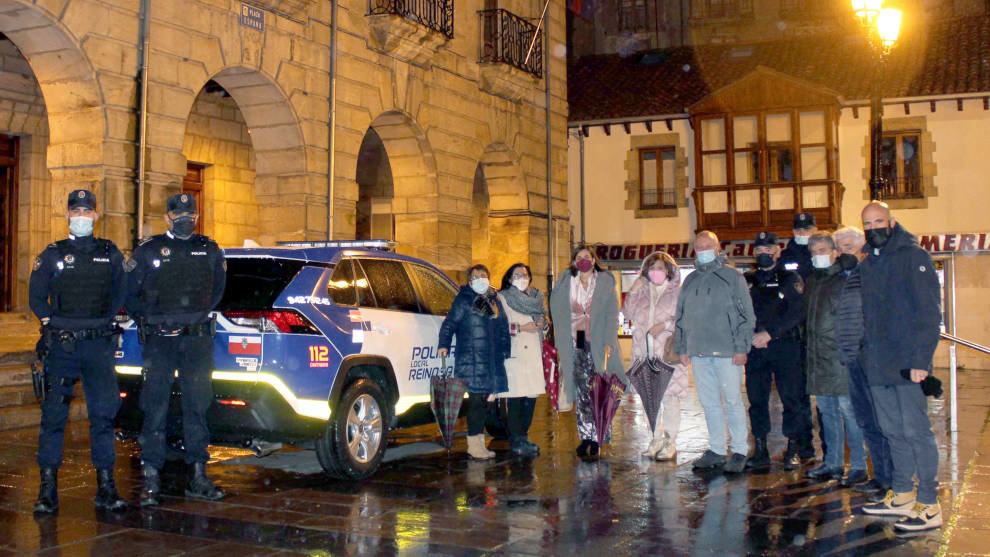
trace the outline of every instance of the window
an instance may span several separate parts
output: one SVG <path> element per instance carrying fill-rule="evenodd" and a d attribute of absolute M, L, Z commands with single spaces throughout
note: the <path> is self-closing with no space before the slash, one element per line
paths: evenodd
<path fill-rule="evenodd" d="M 884 199 L 898 199 L 919 198 L 923 197 L 922 188 L 921 155 L 920 151 L 921 141 L 921 130 L 911 130 L 909 131 L 885 132 L 881 144 L 881 153 L 880 157 L 881 175 L 884 181 Z"/>
<path fill-rule="evenodd" d="M 336 304 L 343 306 L 357 306 L 357 301 L 353 277 L 353 270 L 351 261 L 347 260 L 342 260 L 335 269 L 327 285 L 329 298 Z"/>
<path fill-rule="evenodd" d="M 229 257 L 225 260 L 227 264 L 226 283 L 222 299 L 217 309 L 222 310 L 270 310 L 274 302 L 303 267 L 304 263 L 297 261 L 277 259 L 245 258 Z"/>
<path fill-rule="evenodd" d="M 437 272 L 425 266 L 413 264 L 408 266 L 418 283 L 421 303 L 426 311 L 434 315 L 446 315 L 453 301 L 457 294 L 457 290 L 450 282 Z"/>
<path fill-rule="evenodd" d="M 372 259 L 361 259 L 360 264 L 367 276 L 378 308 L 385 309 L 412 312 L 419 312 L 420 310 L 412 284 L 401 262 L 392 260 Z"/>
<path fill-rule="evenodd" d="M 722 18 L 746 16 L 753 16 L 753 4 L 752 0 L 692 0 L 692 17 L 697 18 Z"/>
<path fill-rule="evenodd" d="M 663 147 L 643 148 L 639 150 L 640 209 L 671 208 L 676 207 L 676 155 L 674 146 L 667 146 Z"/>
<path fill-rule="evenodd" d="M 618 0 L 619 32 L 632 32 L 647 31 L 652 29 L 649 13 L 657 9 L 657 3 L 653 0 Z M 648 9 L 651 5 L 653 9 Z"/>

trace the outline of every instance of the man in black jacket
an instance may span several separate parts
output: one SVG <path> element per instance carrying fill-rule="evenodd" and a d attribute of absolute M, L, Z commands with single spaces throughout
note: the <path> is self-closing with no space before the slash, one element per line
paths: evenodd
<path fill-rule="evenodd" d="M 885 203 L 872 202 L 863 209 L 862 218 L 869 248 L 867 257 L 860 265 L 864 326 L 864 342 L 859 358 L 869 381 L 881 429 L 888 440 L 893 464 L 892 484 L 883 501 L 862 507 L 864 513 L 876 515 L 901 516 L 894 527 L 901 530 L 915 531 L 940 527 L 942 520 L 937 495 L 938 450 L 927 413 L 927 400 L 918 384 L 930 374 L 932 357 L 938 342 L 940 329 L 939 286 L 932 259 L 919 245 L 916 238 L 896 222 Z M 919 480 L 915 497 L 913 478 L 915 474 Z"/>

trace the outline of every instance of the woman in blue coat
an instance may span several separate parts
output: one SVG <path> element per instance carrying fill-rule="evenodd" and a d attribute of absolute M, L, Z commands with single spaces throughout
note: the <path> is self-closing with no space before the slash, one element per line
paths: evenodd
<path fill-rule="evenodd" d="M 508 391 L 507 379 L 504 363 L 510 354 L 511 344 L 507 317 L 495 291 L 490 286 L 490 273 L 484 265 L 474 265 L 468 269 L 468 283 L 460 289 L 440 329 L 438 352 L 442 358 L 449 354 L 452 342 L 456 336 L 455 365 L 454 376 L 466 381 L 469 397 L 465 405 L 468 429 L 468 455 L 475 459 L 490 459 L 496 454 L 486 448 L 484 433 L 488 395 Z"/>

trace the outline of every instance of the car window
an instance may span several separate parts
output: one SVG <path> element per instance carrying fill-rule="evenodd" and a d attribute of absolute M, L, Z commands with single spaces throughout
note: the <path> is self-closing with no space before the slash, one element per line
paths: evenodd
<path fill-rule="evenodd" d="M 353 261 L 354 283 L 357 296 L 358 305 L 364 307 L 376 307 L 376 303 L 374 295 L 372 291 L 370 283 L 364 271 L 358 261 Z"/>
<path fill-rule="evenodd" d="M 278 259 L 230 257 L 226 259 L 227 267 L 225 291 L 217 310 L 270 310 L 275 300 L 304 266 L 304 262 Z"/>
<path fill-rule="evenodd" d="M 453 301 L 457 294 L 457 290 L 449 281 L 436 271 L 422 265 L 410 264 L 413 276 L 417 279 L 422 304 L 427 312 L 436 315 L 446 315 Z"/>
<path fill-rule="evenodd" d="M 379 308 L 411 312 L 419 312 L 419 306 L 410 280 L 403 266 L 400 261 L 377 259 L 361 259 L 361 265 L 364 270 Z"/>
<path fill-rule="evenodd" d="M 347 260 L 342 260 L 337 266 L 332 275 L 327 285 L 328 293 L 329 297 L 335 304 L 343 306 L 357 306 L 357 299 L 354 282 L 354 275 L 351 261 Z"/>

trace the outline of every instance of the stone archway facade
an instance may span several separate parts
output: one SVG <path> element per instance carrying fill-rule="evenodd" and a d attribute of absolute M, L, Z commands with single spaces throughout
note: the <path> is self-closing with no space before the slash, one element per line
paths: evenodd
<path fill-rule="evenodd" d="M 348 239 L 353 236 L 358 190 L 355 171 L 362 137 L 372 127 L 386 145 L 395 183 L 392 205 L 399 251 L 423 257 L 446 269 L 459 270 L 471 262 L 470 219 L 474 176 L 480 161 L 487 169 L 492 214 L 499 214 L 498 185 L 501 162 L 484 160 L 493 144 L 514 154 L 514 216 L 499 216 L 513 232 L 504 238 L 524 242 L 528 261 L 540 275 L 549 263 L 545 222 L 549 206 L 566 227 L 566 123 L 565 58 L 548 56 L 551 79 L 551 201 L 547 197 L 545 73 L 538 77 L 506 64 L 478 61 L 485 34 L 476 12 L 456 2 L 449 35 L 398 15 L 369 15 L 367 0 L 343 0 L 337 4 L 335 102 L 331 102 L 331 3 L 314 0 L 267 0 L 251 3 L 262 8 L 260 21 L 244 22 L 239 4 L 216 0 L 150 0 L 146 172 L 140 205 L 137 172 L 141 87 L 142 3 L 107 0 L 63 0 L 59 2 L 0 0 L 0 30 L 21 52 L 37 82 L 45 109 L 31 120 L 37 131 L 16 132 L 30 137 L 31 152 L 44 154 L 45 167 L 30 165 L 36 176 L 27 198 L 34 208 L 24 229 L 32 231 L 30 244 L 18 258 L 26 271 L 31 257 L 64 231 L 61 208 L 68 190 L 87 186 L 98 193 L 104 216 L 98 232 L 127 250 L 132 247 L 139 217 L 144 236 L 162 231 L 165 199 L 180 189 L 188 158 L 195 158 L 185 140 L 196 97 L 210 79 L 220 84 L 231 96 L 243 116 L 254 155 L 254 191 L 258 207 L 256 239 L 265 245 L 284 240 Z M 547 23 L 552 51 L 564 43 L 565 0 L 551 0 Z M 542 1 L 511 0 L 499 6 L 525 18 L 539 17 Z M 566 234 L 554 249 L 558 268 L 567 257 Z"/>

